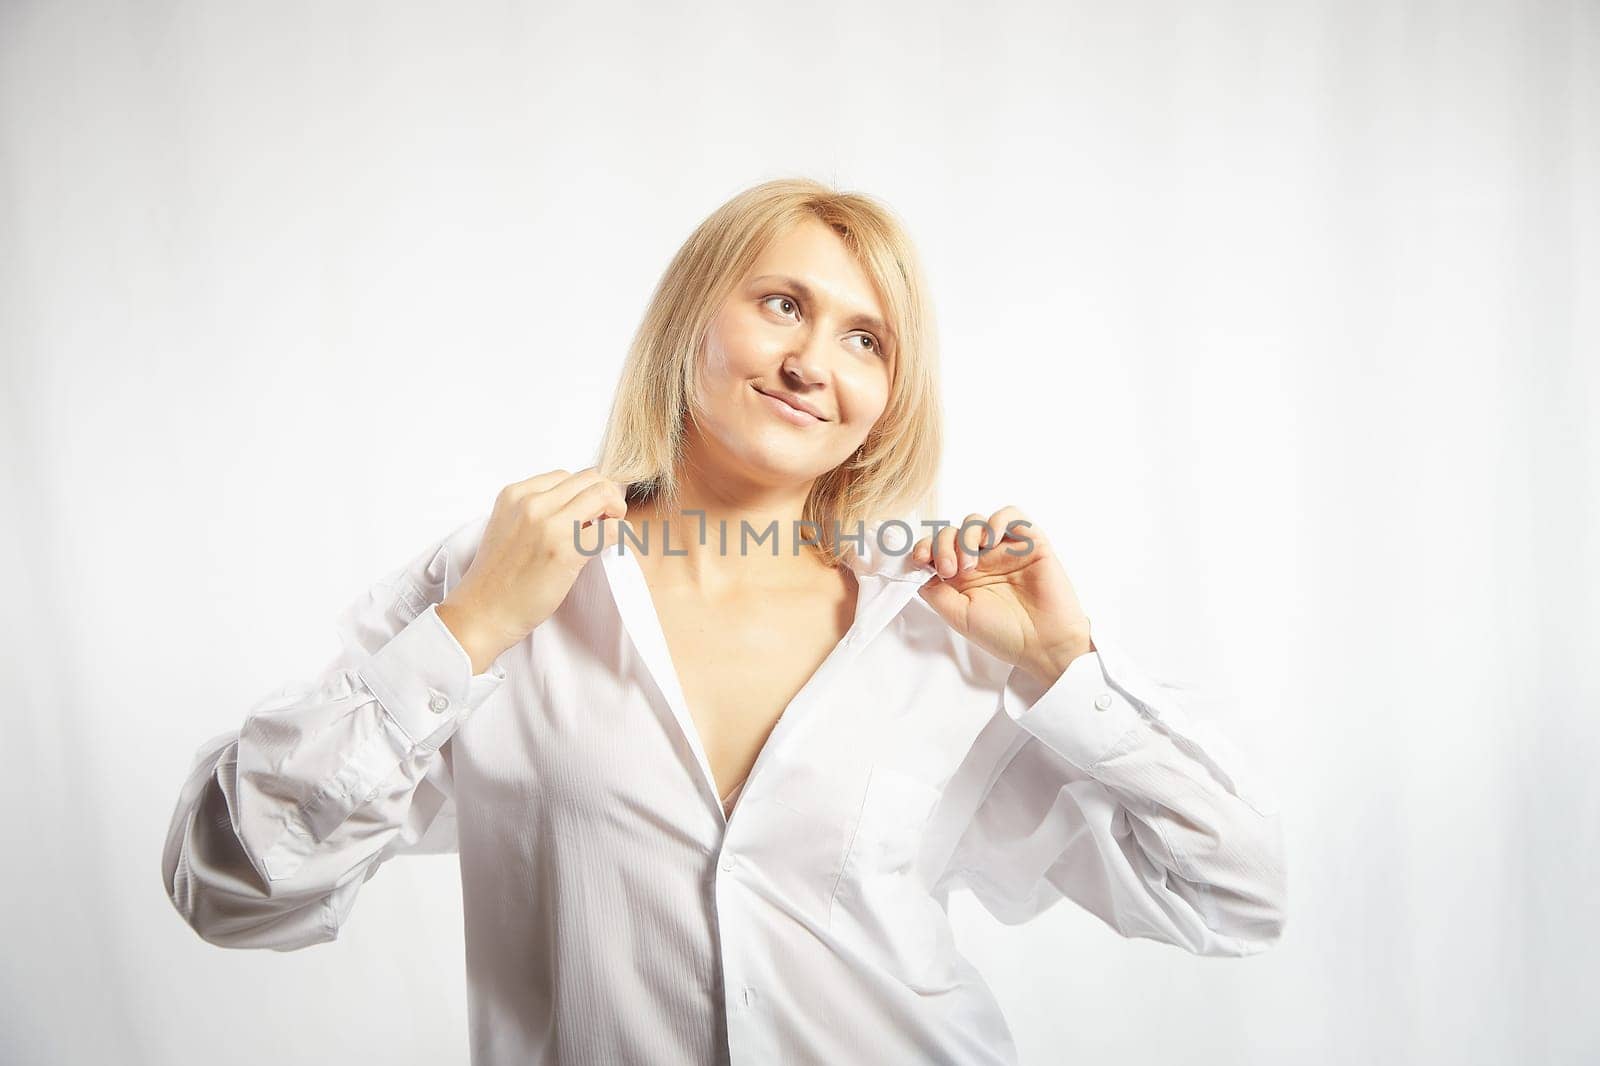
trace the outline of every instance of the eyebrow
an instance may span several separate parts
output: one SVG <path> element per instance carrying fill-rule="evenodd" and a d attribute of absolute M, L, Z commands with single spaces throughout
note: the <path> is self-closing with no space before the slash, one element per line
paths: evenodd
<path fill-rule="evenodd" d="M 817 299 L 814 290 L 803 281 L 788 275 L 763 275 L 752 280 L 751 284 L 772 283 L 789 287 L 797 291 L 801 297 L 809 302 L 813 302 Z M 857 312 L 848 319 L 848 324 L 852 326 L 864 326 L 876 330 L 881 337 L 887 337 L 887 343 L 893 346 L 894 338 L 886 323 L 876 315 L 865 312 Z"/>

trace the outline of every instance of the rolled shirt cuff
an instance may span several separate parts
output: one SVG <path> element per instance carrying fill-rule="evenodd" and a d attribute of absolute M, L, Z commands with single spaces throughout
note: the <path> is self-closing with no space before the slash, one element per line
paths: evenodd
<path fill-rule="evenodd" d="M 470 656 L 437 614 L 436 604 L 430 604 L 356 671 L 397 726 L 414 745 L 426 748 L 441 745 L 468 714 L 484 702 L 506 679 L 506 671 L 496 660 L 483 674 L 472 675 Z"/>
<path fill-rule="evenodd" d="M 1013 666 L 1002 688 L 1002 705 L 1010 719 L 1079 768 L 1088 771 L 1108 756 L 1129 733 L 1144 726 L 1145 720 L 1139 709 L 1110 681 L 1098 650 L 1078 655 L 1049 687 L 1019 667 Z"/>

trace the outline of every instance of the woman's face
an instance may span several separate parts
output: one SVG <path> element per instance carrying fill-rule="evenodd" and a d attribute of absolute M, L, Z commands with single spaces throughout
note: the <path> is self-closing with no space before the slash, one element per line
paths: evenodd
<path fill-rule="evenodd" d="M 837 467 L 859 447 L 886 407 L 895 355 L 874 286 L 837 235 L 823 223 L 809 219 L 771 242 L 723 303 L 709 329 L 699 376 L 704 407 L 700 440 L 689 442 L 697 464 L 708 473 L 762 487 L 800 486 Z"/>

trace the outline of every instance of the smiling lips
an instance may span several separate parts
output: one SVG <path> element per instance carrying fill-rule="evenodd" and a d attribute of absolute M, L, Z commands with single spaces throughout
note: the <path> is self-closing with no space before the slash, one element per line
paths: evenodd
<path fill-rule="evenodd" d="M 761 395 L 766 399 L 769 407 L 780 417 L 796 425 L 804 426 L 817 424 L 826 420 L 805 401 L 755 389 Z"/>

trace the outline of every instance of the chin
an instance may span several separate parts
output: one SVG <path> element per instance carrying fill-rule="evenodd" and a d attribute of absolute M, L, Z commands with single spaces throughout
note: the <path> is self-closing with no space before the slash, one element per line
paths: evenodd
<path fill-rule="evenodd" d="M 838 465 L 830 456 L 818 455 L 811 451 L 799 452 L 794 448 L 757 445 L 744 451 L 747 464 L 755 471 L 760 471 L 761 480 L 772 482 L 806 482 L 826 474 Z"/>

